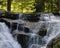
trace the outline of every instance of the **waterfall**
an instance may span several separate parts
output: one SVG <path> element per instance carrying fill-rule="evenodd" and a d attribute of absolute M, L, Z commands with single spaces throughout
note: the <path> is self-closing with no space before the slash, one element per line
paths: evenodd
<path fill-rule="evenodd" d="M 40 44 L 42 43 L 42 38 L 38 35 L 36 33 L 32 33 L 30 36 L 28 43 L 28 45 L 29 43 L 28 48 L 40 48 Z"/>
<path fill-rule="evenodd" d="M 56 17 L 51 15 L 50 20 L 51 21 L 46 21 L 46 26 L 47 24 L 46 28 L 47 26 L 47 32 L 46 36 L 43 36 L 45 37 L 41 40 L 45 41 L 45 45 L 40 48 L 47 48 L 47 46 L 52 39 L 53 39 L 60 34 L 60 20 L 56 19 Z"/>
<path fill-rule="evenodd" d="M 31 34 L 29 35 L 29 40 L 27 41 L 28 43 L 27 43 L 28 45 L 27 46 L 28 46 L 28 48 L 47 48 L 47 46 L 49 44 L 50 41 L 60 34 L 60 20 L 57 20 L 56 17 L 52 13 L 49 13 L 49 14 L 43 14 L 41 15 L 41 18 L 40 18 L 41 20 L 39 22 L 37 22 L 37 24 L 33 25 L 33 27 L 31 28 L 31 32 L 30 32 Z M 6 48 L 21 48 L 21 45 L 20 45 L 17 43 L 17 35 L 15 37 L 16 40 L 13 39 L 13 37 L 11 35 L 8 28 L 7 28 L 7 26 L 5 25 L 5 23 L 0 23 L 1 25 L 0 25 L 2 29 L 0 29 L 0 31 L 1 33 L 0 33 L 1 35 L 0 35 L 2 39 L 5 39 L 3 41 L 2 40 L 0 45 L 3 45 L 3 43 L 6 44 L 8 47 L 6 47 Z M 41 27 L 44 25 L 45 25 L 47 32 L 46 35 L 43 37 L 40 36 L 39 33 L 38 33 Z M 25 22 L 23 22 L 23 20 L 21 21 L 20 19 L 22 19 L 22 14 L 19 14 L 19 17 L 18 20 L 19 20 L 19 23 L 17 24 L 17 28 L 16 28 L 15 32 L 19 32 L 19 29 L 18 28 L 20 23 L 23 24 L 23 32 L 24 32 L 24 27 L 26 26 L 24 24 Z M 1 46 L 1 48 L 5 48 Z M 11 29 L 12 29 L 12 26 L 11 26 Z M 12 23 L 11 24 L 12 25 Z M 5 32 L 3 33 L 3 32 Z M 2 42 L 4 42 L 2 43 Z M 6 42 L 6 43 L 5 43 Z M 23 42 L 22 42 L 23 43 Z"/>
<path fill-rule="evenodd" d="M 12 32 L 12 24 L 14 23 L 10 22 L 10 32 Z"/>
<path fill-rule="evenodd" d="M 10 31 L 6 25 L 5 23 L 0 23 L 0 48 L 22 48 L 20 44 L 16 41 L 14 39 L 10 33 Z"/>
<path fill-rule="evenodd" d="M 37 23 L 37 26 L 35 26 L 34 30 L 33 30 L 33 33 L 30 35 L 30 39 L 29 39 L 29 47 L 28 48 L 47 48 L 47 46 L 52 39 L 53 39 L 60 34 L 60 20 L 56 19 L 56 17 L 52 13 L 49 13 L 49 14 L 43 14 L 41 18 L 43 20 L 39 21 L 39 23 Z M 40 35 L 37 34 L 37 32 L 35 31 L 37 28 L 40 28 L 44 24 L 46 26 L 47 32 L 46 35 L 44 37 L 40 37 Z M 36 32 L 35 34 L 34 31 Z M 38 30 L 40 30 L 38 29 Z M 39 25 L 38 24 L 39 24 Z"/>
<path fill-rule="evenodd" d="M 23 19 L 22 15 L 24 14 L 22 13 L 20 13 L 18 19 Z"/>
<path fill-rule="evenodd" d="M 51 33 L 48 29 L 47 34 L 43 39 L 46 41 L 46 45 L 53 39 L 60 34 L 60 22 L 52 22 L 50 27 Z"/>

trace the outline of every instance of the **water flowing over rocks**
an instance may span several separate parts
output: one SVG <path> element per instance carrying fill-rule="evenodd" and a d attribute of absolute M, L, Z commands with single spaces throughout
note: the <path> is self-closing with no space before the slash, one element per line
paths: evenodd
<path fill-rule="evenodd" d="M 0 48 L 22 48 L 21 45 L 19 45 L 17 41 L 15 41 L 10 32 L 8 28 L 5 24 L 6 23 L 0 23 Z"/>
<path fill-rule="evenodd" d="M 54 16 L 52 13 L 41 13 L 41 14 L 36 14 L 36 15 L 35 14 L 31 14 L 29 15 L 29 14 L 24 14 L 24 13 L 22 13 L 17 15 L 18 17 L 16 17 L 13 19 L 13 17 L 12 18 L 9 17 L 9 19 L 5 17 L 0 18 L 0 22 L 5 22 L 6 24 L 9 27 L 9 31 L 8 32 L 12 34 L 15 40 L 17 40 L 15 42 L 18 41 L 21 44 L 22 48 L 52 48 L 51 46 L 53 45 L 53 46 L 56 46 L 54 45 L 56 42 L 58 42 L 58 41 L 54 41 L 57 40 L 57 36 L 59 37 L 58 35 L 60 34 L 60 20 Z M 54 42 L 54 44 L 52 44 Z M 34 21 L 34 20 L 36 20 Z M 24 16 L 23 16 L 24 15 Z M 59 39 L 58 39 L 59 40 Z M 18 44 L 18 43 L 17 43 Z M 18 45 L 17 46 L 18 46 Z"/>

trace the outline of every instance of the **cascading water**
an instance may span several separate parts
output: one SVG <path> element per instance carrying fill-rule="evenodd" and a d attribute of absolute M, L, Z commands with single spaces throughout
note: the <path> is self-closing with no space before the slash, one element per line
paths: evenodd
<path fill-rule="evenodd" d="M 14 23 L 10 22 L 10 32 L 12 32 L 12 24 Z"/>
<path fill-rule="evenodd" d="M 20 13 L 18 17 L 19 22 L 20 20 L 21 18 L 22 20 L 22 15 L 24 14 Z M 19 23 L 17 23 L 17 27 L 16 29 L 18 32 Z"/>
<path fill-rule="evenodd" d="M 18 24 L 17 22 L 17 29 L 15 29 L 19 31 L 18 28 L 19 28 L 19 24 L 24 24 L 24 21 L 20 20 L 23 19 L 23 15 L 22 17 L 23 13 L 20 13 L 18 18 L 19 22 Z M 23 27 L 23 32 L 24 30 L 24 25 Z"/>
<path fill-rule="evenodd" d="M 24 14 L 22 13 L 20 13 L 19 16 L 18 20 L 19 19 L 23 19 L 22 15 Z"/>
<path fill-rule="evenodd" d="M 60 23 L 58 22 L 52 22 L 51 25 L 50 31 L 51 30 L 50 32 L 48 29 L 47 34 L 43 39 L 44 41 L 45 39 L 46 45 L 45 43 L 46 47 L 50 41 L 60 34 Z"/>
<path fill-rule="evenodd" d="M 6 23 L 0 23 L 0 48 L 22 48 L 20 44 L 18 44 L 18 42 L 14 40 L 11 34 L 10 35 L 10 30 L 8 28 L 5 24 Z"/>
<path fill-rule="evenodd" d="M 23 26 L 23 31 L 24 33 L 24 21 L 20 19 L 23 19 L 23 15 L 22 17 L 23 13 L 20 13 L 18 17 L 17 23 L 16 30 L 13 31 L 13 34 L 15 39 L 16 40 L 17 40 L 17 36 L 19 35 L 15 34 L 14 33 L 16 32 L 20 32 L 19 27 L 19 25 L 23 25 L 22 28 Z"/>
<path fill-rule="evenodd" d="M 47 48 L 48 43 L 57 36 L 60 34 L 60 20 L 57 20 L 56 17 L 51 12 L 50 14 L 47 14 L 47 16 L 44 16 L 44 19 L 45 21 L 40 21 L 40 24 L 41 24 L 40 27 L 41 27 L 41 26 L 44 23 L 46 27 L 47 30 L 47 34 L 42 38 L 39 35 L 33 32 L 31 35 L 29 40 L 29 47 L 28 48 Z M 36 26 L 36 29 L 38 25 Z M 38 43 L 38 42 L 40 42 Z M 45 15 L 46 15 L 46 14 Z M 39 44 L 40 43 L 40 44 Z"/>
<path fill-rule="evenodd" d="M 45 46 L 40 47 L 43 48 L 47 48 L 48 43 L 53 39 L 60 34 L 60 20 L 57 20 L 55 16 L 51 16 L 50 21 L 46 21 L 47 28 L 47 32 L 46 37 L 45 35 L 43 39 L 45 42 Z"/>
<path fill-rule="evenodd" d="M 34 33 L 33 32 L 30 36 L 28 43 L 29 44 L 28 48 L 36 48 L 40 47 L 40 45 L 42 42 L 41 38 L 42 39 L 39 35 L 38 35 Z"/>
<path fill-rule="evenodd" d="M 55 16 L 51 13 L 49 14 L 40 15 L 43 16 L 39 19 L 43 19 L 37 23 L 31 30 L 33 31 L 29 33 L 33 33 L 32 34 L 28 36 L 31 37 L 29 39 L 28 44 L 28 48 L 46 48 L 49 42 L 58 35 L 60 34 L 60 28 L 59 30 L 60 26 L 59 20 L 57 20 Z M 47 30 L 47 34 L 43 37 L 42 37 L 39 35 L 38 34 L 39 29 L 40 31 L 41 25 L 42 27 L 44 23 L 45 25 Z M 17 24 L 16 33 L 18 30 L 19 24 Z M 19 21 L 20 21 L 22 14 L 20 14 L 19 17 Z M 24 25 L 23 27 L 23 32 L 24 30 Z M 17 36 L 15 37 L 16 39 L 17 41 Z M 17 44 L 17 46 L 18 46 L 18 45 Z"/>

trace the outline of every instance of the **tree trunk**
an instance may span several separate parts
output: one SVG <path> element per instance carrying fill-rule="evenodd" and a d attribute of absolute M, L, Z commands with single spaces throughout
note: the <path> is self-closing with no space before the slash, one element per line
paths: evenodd
<path fill-rule="evenodd" d="M 35 0 L 35 4 L 36 12 L 42 12 L 44 8 L 44 0 Z"/>
<path fill-rule="evenodd" d="M 58 0 L 58 4 L 59 10 L 60 12 L 60 0 Z"/>
<path fill-rule="evenodd" d="M 10 12 L 11 10 L 11 0 L 7 0 L 7 11 Z"/>
<path fill-rule="evenodd" d="M 0 5 L 4 4 L 3 3 L 3 1 L 0 1 Z"/>

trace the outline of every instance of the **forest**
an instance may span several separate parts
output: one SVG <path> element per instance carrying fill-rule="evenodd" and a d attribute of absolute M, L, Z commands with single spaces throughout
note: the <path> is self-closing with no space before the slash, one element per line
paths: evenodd
<path fill-rule="evenodd" d="M 60 0 L 0 0 L 0 9 L 2 9 L 6 11 L 16 12 L 20 12 L 24 13 L 29 12 L 27 13 L 36 12 L 58 12 L 60 9 L 58 8 L 60 8 L 59 4 L 60 6 L 59 1 Z"/>

